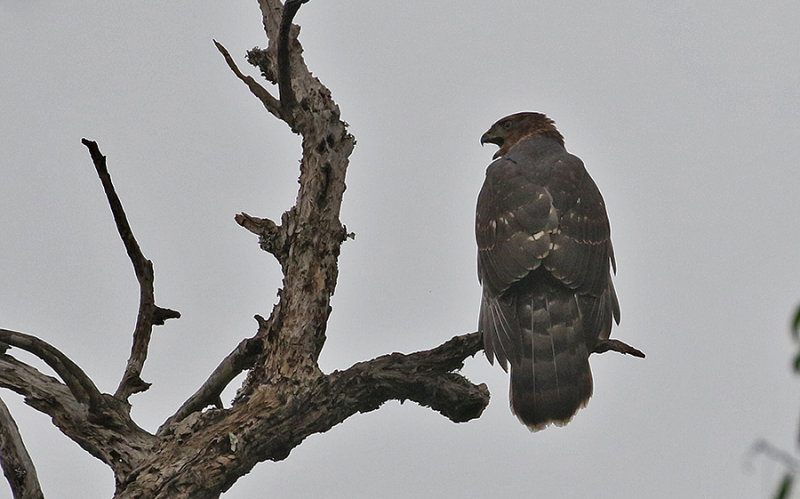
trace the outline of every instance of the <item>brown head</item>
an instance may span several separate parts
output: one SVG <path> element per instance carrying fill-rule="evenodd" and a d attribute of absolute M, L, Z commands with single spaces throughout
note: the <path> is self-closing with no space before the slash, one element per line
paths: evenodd
<path fill-rule="evenodd" d="M 531 136 L 538 135 L 550 137 L 564 145 L 563 137 L 556 128 L 553 121 L 543 114 L 532 112 L 522 112 L 507 116 L 494 123 L 487 132 L 482 135 L 480 144 L 491 143 L 498 145 L 500 149 L 494 154 L 493 160 L 507 153 L 509 149 L 521 140 Z"/>

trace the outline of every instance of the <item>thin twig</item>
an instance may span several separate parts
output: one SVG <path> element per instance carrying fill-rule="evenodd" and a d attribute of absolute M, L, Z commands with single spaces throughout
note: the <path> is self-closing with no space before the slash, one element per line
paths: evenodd
<path fill-rule="evenodd" d="M 758 455 L 764 455 L 771 459 L 780 463 L 788 470 L 794 473 L 800 472 L 800 461 L 790 453 L 779 448 L 762 438 L 757 440 L 751 447 L 749 454 L 750 454 L 751 459 Z"/>
<path fill-rule="evenodd" d="M 632 355 L 633 357 L 645 358 L 645 354 L 641 351 L 617 339 L 600 339 L 591 353 L 603 353 L 607 351 L 614 351 L 619 353 Z"/>
<path fill-rule="evenodd" d="M 102 184 L 120 236 L 125 246 L 127 254 L 133 265 L 140 289 L 140 301 L 136 324 L 133 335 L 131 353 L 121 380 L 114 396 L 125 402 L 131 394 L 146 390 L 150 385 L 142 380 L 140 376 L 147 355 L 153 325 L 163 325 L 165 319 L 180 318 L 180 313 L 174 310 L 159 307 L 155 304 L 154 289 L 154 273 L 152 261 L 145 258 L 133 234 L 122 205 L 113 185 L 106 163 L 106 158 L 102 155 L 96 142 L 85 139 L 81 141 L 89 150 L 94 165 Z"/>
<path fill-rule="evenodd" d="M 77 401 L 89 405 L 91 411 L 102 410 L 105 406 L 102 395 L 92 381 L 79 366 L 56 348 L 48 343 L 36 337 L 22 333 L 5 329 L 0 329 L 0 342 L 28 351 L 41 359 L 57 373 L 67 386 Z"/>
<path fill-rule="evenodd" d="M 224 58 L 232 72 L 243 82 L 247 85 L 253 95 L 259 99 L 270 113 L 282 119 L 282 112 L 280 103 L 269 91 L 254 80 L 251 76 L 245 75 L 241 72 L 228 51 L 222 44 L 214 40 L 215 45 Z"/>
<path fill-rule="evenodd" d="M 15 498 L 28 498 L 35 499 L 44 498 L 37 476 L 35 466 L 26 449 L 18 428 L 5 403 L 0 398 L 0 463 Z"/>
<path fill-rule="evenodd" d="M 101 181 L 113 215 L 115 220 L 116 225 L 130 259 L 133 264 L 137 277 L 145 275 L 147 271 L 147 260 L 142 253 L 140 248 L 133 234 L 125 213 L 121 202 L 116 192 L 106 165 L 106 157 L 102 155 L 96 142 L 88 140 L 84 138 L 81 142 L 88 148 L 96 170 Z"/>
<path fill-rule="evenodd" d="M 291 110 L 296 104 L 296 98 L 291 83 L 291 66 L 289 45 L 290 41 L 290 33 L 292 22 L 302 4 L 307 3 L 309 0 L 286 0 L 282 12 L 278 41 L 278 82 L 281 106 L 285 110 Z"/>

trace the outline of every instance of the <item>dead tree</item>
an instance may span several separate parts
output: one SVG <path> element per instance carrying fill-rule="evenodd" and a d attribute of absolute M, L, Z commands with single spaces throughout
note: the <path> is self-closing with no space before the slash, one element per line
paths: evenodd
<path fill-rule="evenodd" d="M 330 299 L 337 283 L 339 249 L 349 235 L 339 218 L 348 160 L 355 142 L 327 88 L 306 67 L 293 18 L 305 0 L 259 0 L 269 47 L 248 51 L 248 59 L 278 90 L 278 97 L 253 78 L 241 72 L 224 46 L 214 42 L 232 71 L 271 113 L 303 138 L 298 194 L 295 205 L 283 214 L 279 223 L 241 213 L 234 218 L 238 224 L 258 236 L 259 246 L 279 261 L 284 277 L 278 301 L 268 319 L 256 315 L 257 331 L 252 337 L 243 339 L 188 399 L 153 434 L 139 427 L 131 418 L 131 396 L 151 386 L 141 378 L 153 327 L 180 316 L 179 312 L 158 306 L 155 301 L 153 263 L 142 254 L 113 185 L 104 158 L 95 142 L 84 139 L 100 179 L 140 287 L 140 301 L 130 356 L 115 393 L 102 393 L 80 367 L 52 345 L 30 334 L 0 329 L 0 386 L 22 395 L 29 406 L 50 416 L 58 429 L 114 471 L 117 498 L 192 497 L 217 497 L 260 462 L 284 460 L 309 434 L 325 432 L 356 413 L 375 410 L 388 400 L 412 400 L 460 423 L 480 416 L 490 397 L 486 385 L 475 385 L 457 373 L 465 359 L 482 349 L 478 333 L 460 335 L 433 349 L 409 354 L 392 353 L 328 374 L 322 373 L 317 362 L 326 337 L 326 323 L 331 312 Z M 0 450 L 3 470 L 16 497 L 42 497 L 35 470 L 11 415 L 0 401 Z M 235 376 L 245 371 L 249 372 L 230 408 L 222 408 L 219 395 Z M 30 352 L 50 366 L 59 378 L 49 376 L 14 357 L 14 348 Z"/>

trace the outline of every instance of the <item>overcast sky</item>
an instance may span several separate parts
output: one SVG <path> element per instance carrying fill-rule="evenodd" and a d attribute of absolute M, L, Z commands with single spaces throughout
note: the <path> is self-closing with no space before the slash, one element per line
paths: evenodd
<path fill-rule="evenodd" d="M 611 353 L 592 357 L 595 395 L 568 426 L 530 434 L 508 410 L 507 376 L 479 353 L 463 370 L 472 381 L 488 383 L 493 399 L 481 419 L 459 425 L 413 403 L 392 403 L 307 439 L 283 463 L 261 463 L 224 497 L 367 498 L 528 496 L 545 497 L 768 497 L 782 469 L 764 458 L 749 459 L 749 447 L 760 437 L 794 453 L 798 420 L 797 381 L 790 373 L 789 315 L 800 300 L 800 230 L 798 146 L 800 142 L 800 3 L 793 1 L 633 2 L 313 1 L 304 6 L 297 17 L 308 66 L 331 90 L 358 142 L 351 160 L 341 221 L 358 236 L 344 245 L 322 366 L 328 372 L 389 352 L 425 349 L 476 328 L 480 292 L 475 274 L 474 205 L 494 147 L 480 148 L 479 137 L 497 118 L 522 110 L 545 112 L 557 122 L 569 151 L 581 157 L 606 198 L 619 270 L 616 281 L 623 321 L 611 334 L 647 352 L 645 361 Z M 188 397 L 241 338 L 255 333 L 254 314 L 269 315 L 280 282 L 279 266 L 232 217 L 239 212 L 276 219 L 294 203 L 300 139 L 270 115 L 227 68 L 210 40 L 223 42 L 248 74 L 258 75 L 242 58 L 247 48 L 266 45 L 257 2 L 72 2 L 68 5 L 8 0 L 0 4 L 0 133 L 2 140 L 0 196 L 0 327 L 36 334 L 69 354 L 104 391 L 114 391 L 127 359 L 138 302 L 138 287 L 81 137 L 98 140 L 143 252 L 155 263 L 158 304 L 181 311 L 183 318 L 156 329 L 143 375 L 153 388 L 132 398 L 135 421 L 152 432 Z M 48 498 L 111 497 L 114 487 L 111 471 L 53 428 L 48 419 L 5 390 L 0 393 L 16 417 Z"/>

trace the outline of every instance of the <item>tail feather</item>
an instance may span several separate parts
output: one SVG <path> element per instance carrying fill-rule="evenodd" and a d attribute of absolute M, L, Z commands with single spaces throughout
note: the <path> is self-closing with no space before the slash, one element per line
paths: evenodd
<path fill-rule="evenodd" d="M 519 342 L 519 326 L 515 318 L 514 300 L 505 300 L 484 296 L 481 305 L 479 324 L 479 328 L 483 335 L 484 350 L 490 363 L 496 358 L 503 370 L 507 371 L 507 362 L 515 363 L 520 349 Z"/>
<path fill-rule="evenodd" d="M 589 354 L 581 313 L 576 295 L 570 290 L 541 283 L 529 292 L 519 296 L 515 317 L 519 324 L 520 346 L 517 360 L 511 364 L 510 398 L 512 409 L 516 416 L 533 431 L 542 429 L 550 424 L 565 425 L 581 407 L 585 407 L 593 391 L 592 376 L 588 360 Z"/>
<path fill-rule="evenodd" d="M 479 323 L 488 360 L 496 359 L 505 370 L 507 361 L 511 368 L 510 393 L 511 408 L 520 421 L 535 432 L 551 424 L 562 426 L 569 422 L 576 412 L 587 404 L 593 390 L 593 382 L 588 357 L 598 340 L 609 336 L 612 320 L 618 316 L 618 306 L 611 287 L 600 296 L 579 294 L 549 276 L 534 272 L 500 297 L 493 297 L 484 292 Z"/>
<path fill-rule="evenodd" d="M 534 431 L 540 430 L 552 423 L 560 426 L 568 423 L 577 411 L 586 405 L 592 393 L 593 387 L 592 377 L 588 361 L 589 354 L 581 334 L 563 326 L 556 326 L 546 333 L 523 334 L 523 343 L 528 349 L 522 352 L 520 360 L 511 366 L 510 398 L 512 410 L 521 422 Z"/>

